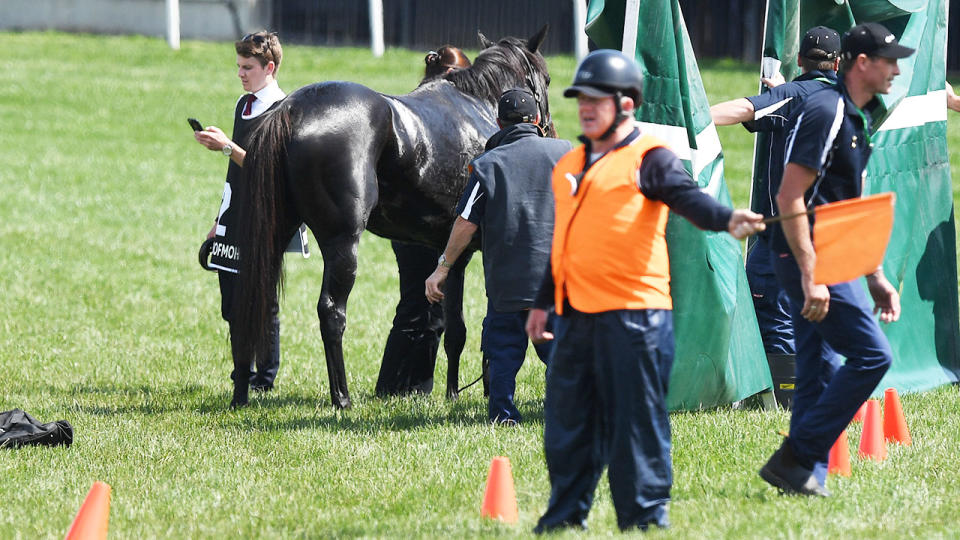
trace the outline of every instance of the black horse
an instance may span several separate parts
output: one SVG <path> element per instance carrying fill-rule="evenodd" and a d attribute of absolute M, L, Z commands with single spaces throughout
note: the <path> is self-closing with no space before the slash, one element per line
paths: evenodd
<path fill-rule="evenodd" d="M 237 328 L 236 378 L 232 406 L 246 405 L 250 359 L 265 357 L 268 341 L 265 330 L 269 314 L 268 290 L 282 285 L 282 256 L 286 241 L 303 221 L 315 235 L 325 264 L 322 289 L 317 308 L 334 406 L 350 407 L 341 340 L 346 326 L 346 303 L 356 277 L 358 243 L 364 228 L 384 238 L 443 247 L 454 219 L 454 209 L 467 180 L 467 163 L 482 152 L 486 141 L 496 130 L 496 101 L 507 88 L 527 87 L 537 99 L 545 132 L 554 136 L 547 96 L 549 80 L 545 62 L 538 51 L 547 30 L 546 26 L 527 40 L 507 37 L 494 44 L 480 34 L 483 49 L 470 68 L 451 72 L 402 96 L 387 96 L 355 83 L 335 81 L 314 84 L 298 89 L 265 115 L 249 139 L 237 200 L 242 241 L 239 295 L 235 317 Z M 462 314 L 463 267 L 448 278 L 445 306 L 448 322 L 445 349 L 448 359 L 447 396 L 456 397 L 460 356 L 465 342 Z"/>

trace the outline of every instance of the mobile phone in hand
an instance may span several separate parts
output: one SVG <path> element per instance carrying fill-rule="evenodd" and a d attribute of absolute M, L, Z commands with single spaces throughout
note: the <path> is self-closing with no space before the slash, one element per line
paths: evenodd
<path fill-rule="evenodd" d="M 196 131 L 202 131 L 205 129 L 204 128 L 197 119 L 193 118 L 188 118 L 188 122 L 195 132 Z"/>

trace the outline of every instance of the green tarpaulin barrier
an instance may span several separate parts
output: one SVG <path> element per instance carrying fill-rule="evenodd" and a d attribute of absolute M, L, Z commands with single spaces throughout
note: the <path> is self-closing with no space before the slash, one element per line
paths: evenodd
<path fill-rule="evenodd" d="M 676 344 L 676 356 L 667 403 L 672 410 L 711 407 L 733 402 L 773 388 L 743 267 L 741 244 L 726 233 L 702 232 L 681 217 L 671 215 L 667 231 L 670 257 Z M 731 202 L 724 179 L 722 154 L 697 65 L 677 0 L 591 0 L 587 16 L 587 33 L 599 47 L 622 50 L 636 59 L 645 74 L 644 103 L 637 116 L 645 131 L 666 140 L 684 162 L 701 188 L 729 206 Z"/>
<path fill-rule="evenodd" d="M 875 392 L 879 395 L 886 387 L 895 387 L 901 392 L 920 391 L 960 380 L 960 348 L 955 227 L 946 135 L 945 85 L 947 4 L 945 0 L 802 0 L 768 0 L 763 66 L 771 65 L 778 58 L 784 69 L 796 64 L 796 35 L 812 26 L 823 25 L 842 33 L 861 22 L 880 22 L 898 36 L 900 43 L 918 49 L 912 57 L 898 61 L 901 71 L 889 94 L 881 96 L 884 107 L 875 120 L 874 150 L 867 171 L 865 193 L 893 191 L 897 194 L 895 224 L 884 262 L 885 275 L 901 292 L 902 315 L 899 322 L 882 326 L 891 343 L 896 361 Z M 800 26 L 796 32 L 788 22 L 799 18 Z M 754 199 L 765 194 L 755 183 Z M 782 71 L 788 81 L 795 72 Z"/>

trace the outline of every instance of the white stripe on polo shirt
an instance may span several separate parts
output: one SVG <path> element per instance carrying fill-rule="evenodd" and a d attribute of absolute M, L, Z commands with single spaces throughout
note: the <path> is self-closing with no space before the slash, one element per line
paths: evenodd
<path fill-rule="evenodd" d="M 464 220 L 469 220 L 472 209 L 475 203 L 481 198 L 483 194 L 480 190 L 480 184 L 478 181 L 474 186 L 467 203 L 464 208 L 464 209 L 460 215 Z"/>

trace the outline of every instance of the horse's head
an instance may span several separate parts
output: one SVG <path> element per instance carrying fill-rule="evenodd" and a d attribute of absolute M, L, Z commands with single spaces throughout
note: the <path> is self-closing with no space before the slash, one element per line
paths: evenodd
<path fill-rule="evenodd" d="M 547 90 L 550 82 L 550 78 L 545 61 L 538 51 L 546 35 L 549 25 L 545 26 L 527 40 L 511 37 L 506 37 L 495 43 L 486 38 L 482 33 L 478 33 L 483 49 L 476 58 L 471 68 L 450 74 L 446 77 L 453 82 L 463 91 L 482 97 L 495 104 L 503 92 L 512 88 L 526 88 L 535 96 L 540 114 L 540 127 L 547 136 L 555 137 L 556 135 L 550 113 Z"/>

